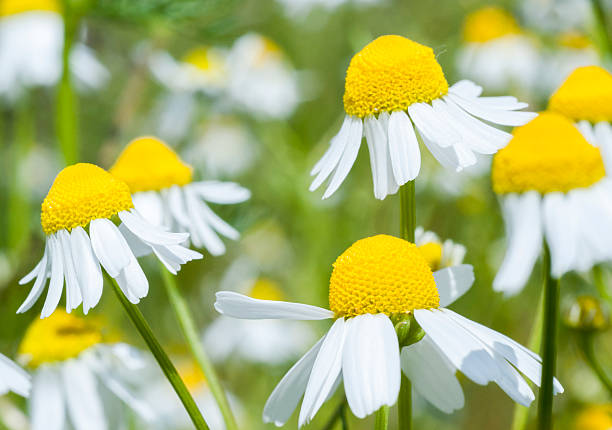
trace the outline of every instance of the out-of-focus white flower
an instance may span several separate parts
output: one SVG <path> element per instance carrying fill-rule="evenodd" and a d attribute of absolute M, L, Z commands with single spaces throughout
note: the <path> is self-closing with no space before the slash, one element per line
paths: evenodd
<path fill-rule="evenodd" d="M 209 119 L 196 134 L 195 141 L 185 150 L 184 159 L 192 165 L 202 166 L 209 176 L 220 178 L 237 176 L 249 169 L 254 163 L 257 151 L 254 138 L 246 127 L 236 119 L 229 116 L 220 116 Z"/>
<path fill-rule="evenodd" d="M 519 88 L 523 92 L 529 92 L 537 76 L 540 58 L 537 47 L 532 39 L 523 33 L 513 16 L 501 8 L 487 6 L 468 15 L 465 19 L 463 33 L 464 46 L 458 51 L 457 64 L 461 75 L 466 78 L 477 82 L 485 86 L 487 90 L 497 93 Z"/>
<path fill-rule="evenodd" d="M 367 6 L 382 2 L 385 0 L 277 0 L 285 9 L 286 14 L 294 18 L 306 17 L 313 9 L 322 8 L 329 12 L 337 8 L 346 3 L 350 3 L 356 6 Z"/>
<path fill-rule="evenodd" d="M 415 243 L 419 248 L 428 263 L 433 271 L 462 264 L 466 253 L 466 249 L 463 245 L 456 243 L 449 239 L 442 241 L 437 234 L 431 231 L 427 231 L 422 227 L 418 227 L 415 231 Z"/>
<path fill-rule="evenodd" d="M 301 321 L 288 321 L 266 320 L 256 321 L 236 320 L 221 315 L 206 329 L 203 340 L 212 359 L 219 362 L 226 361 L 232 357 L 251 362 L 264 364 L 277 365 L 298 357 L 315 339 L 314 333 L 308 325 Z M 240 288 L 247 296 L 263 300 L 285 300 L 285 296 L 275 282 L 265 278 L 247 280 Z"/>
<path fill-rule="evenodd" d="M 592 11 L 590 2 L 579 0 L 522 0 L 520 9 L 522 18 L 528 27 L 533 28 L 546 33 L 556 33 L 566 31 L 569 29 L 576 29 L 583 30 L 588 27 L 592 19 Z"/>
<path fill-rule="evenodd" d="M 129 408 L 145 420 L 152 421 L 155 414 L 153 409 L 137 396 L 129 376 L 143 367 L 144 362 L 140 351 L 126 344 L 107 344 L 100 322 L 91 318 L 86 320 L 58 309 L 50 318 L 35 320 L 29 327 L 19 348 L 20 360 L 33 371 L 32 391 L 29 401 L 29 410 L 32 430 L 62 430 L 68 428 L 79 430 L 104 430 L 115 427 L 111 424 L 116 418 L 107 406 L 107 396 L 120 400 Z"/>
<path fill-rule="evenodd" d="M 31 384 L 30 376 L 16 364 L 8 358 L 2 354 L 0 354 L 0 396 L 12 391 L 22 396 L 28 396 L 30 392 Z"/>
<path fill-rule="evenodd" d="M 62 55 L 64 40 L 64 25 L 59 2 L 55 0 L 3 0 L 0 4 L 0 72 L 0 95 L 11 100 L 17 97 L 24 88 L 39 86 L 51 86 L 56 84 L 62 72 Z M 98 88 L 104 84 L 109 76 L 108 71 L 95 57 L 92 51 L 82 44 L 76 43 L 70 57 L 70 67 L 79 84 L 86 88 Z"/>
<path fill-rule="evenodd" d="M 279 46 L 271 40 L 258 34 L 249 33 L 236 40 L 229 53 L 227 61 L 227 70 L 229 79 L 228 94 L 233 103 L 256 117 L 281 119 L 291 116 L 299 103 L 300 97 L 296 72 L 288 62 Z"/>

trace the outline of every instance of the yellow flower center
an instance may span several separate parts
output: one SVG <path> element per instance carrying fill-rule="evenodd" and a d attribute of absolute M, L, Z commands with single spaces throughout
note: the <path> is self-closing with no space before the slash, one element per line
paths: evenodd
<path fill-rule="evenodd" d="M 581 412 L 577 417 L 573 428 L 576 430 L 610 430 L 612 427 L 612 405 L 608 404 L 602 405 L 594 405 Z"/>
<path fill-rule="evenodd" d="M 190 50 L 183 58 L 183 62 L 190 64 L 203 71 L 217 70 L 222 68 L 222 59 L 213 51 L 209 47 L 201 46 Z"/>
<path fill-rule="evenodd" d="M 558 112 L 574 120 L 585 120 L 593 122 L 606 121 L 612 121 L 612 75 L 604 69 L 598 66 L 586 66 L 575 69 L 551 97 L 548 106 L 549 110 Z"/>
<path fill-rule="evenodd" d="M 430 242 L 422 245 L 418 246 L 418 248 L 423 256 L 427 262 L 432 271 L 437 271 L 440 267 L 442 257 L 442 253 L 443 249 L 441 244 L 436 242 Z"/>
<path fill-rule="evenodd" d="M 561 34 L 558 38 L 558 44 L 563 47 L 567 48 L 576 49 L 585 49 L 591 47 L 592 43 L 590 39 L 585 35 L 577 31 L 568 31 Z"/>
<path fill-rule="evenodd" d="M 406 110 L 410 105 L 420 102 L 429 102 L 448 93 L 448 84 L 431 48 L 397 35 L 386 35 L 378 38 L 367 45 L 352 58 L 346 74 L 344 100 L 345 112 L 349 115 L 363 117 L 385 111 Z"/>
<path fill-rule="evenodd" d="M 285 298 L 277 283 L 273 281 L 266 278 L 259 278 L 254 284 L 251 288 L 248 295 L 253 298 L 264 300 L 268 300 L 279 301 L 285 300 Z"/>
<path fill-rule="evenodd" d="M 434 308 L 439 307 L 439 296 L 431 269 L 422 254 L 414 244 L 398 238 L 386 235 L 379 235 L 357 241 L 335 260 L 330 281 L 329 294 L 330 309 L 339 317 L 366 314 L 384 313 L 388 315 L 406 313 L 415 309 Z"/>
<path fill-rule="evenodd" d="M 47 11 L 60 13 L 60 3 L 56 0 L 0 0 L 0 17 L 8 16 L 26 12 L 37 11 Z"/>
<path fill-rule="evenodd" d="M 128 184 L 131 192 L 156 191 L 176 185 L 184 185 L 192 182 L 192 167 L 182 161 L 176 153 L 162 141 L 154 137 L 141 137 L 130 142 L 122 152 L 110 170 L 112 174 Z"/>
<path fill-rule="evenodd" d="M 28 366 L 35 368 L 42 364 L 65 361 L 76 357 L 85 350 L 105 340 L 102 331 L 102 324 L 94 318 L 89 317 L 85 319 L 68 313 L 58 308 L 47 318 L 34 320 L 27 330 L 19 347 L 19 354 Z"/>
<path fill-rule="evenodd" d="M 41 224 L 45 234 L 50 234 L 62 229 L 70 230 L 78 226 L 86 227 L 92 219 L 109 218 L 121 211 L 131 209 L 133 205 L 128 186 L 101 168 L 92 164 L 80 163 L 65 168 L 58 174 L 42 204 L 41 213 Z"/>
<path fill-rule="evenodd" d="M 476 11 L 471 13 L 465 18 L 463 30 L 463 40 L 469 43 L 482 43 L 508 35 L 517 34 L 521 32 L 519 26 L 513 16 L 502 8 L 489 6 L 490 7 L 484 7 Z"/>
<path fill-rule="evenodd" d="M 492 179 L 494 191 L 499 194 L 508 193 L 517 193 L 534 190 L 543 194 L 557 191 L 566 192 L 572 189 L 588 187 L 603 178 L 605 174 L 604 165 L 599 149 L 588 143 L 570 120 L 559 114 L 551 112 L 543 112 L 528 124 L 514 129 L 512 141 L 494 156 L 492 171 Z"/>

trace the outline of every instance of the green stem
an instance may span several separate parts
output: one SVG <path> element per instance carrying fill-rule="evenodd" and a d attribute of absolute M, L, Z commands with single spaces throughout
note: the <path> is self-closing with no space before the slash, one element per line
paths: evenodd
<path fill-rule="evenodd" d="M 541 344 L 542 335 L 544 300 L 544 290 L 542 290 L 539 301 L 536 316 L 532 327 L 527 346 L 530 350 L 534 351 L 538 350 Z M 531 409 L 516 403 L 514 407 L 513 421 L 511 430 L 524 430 L 526 427 Z"/>
<path fill-rule="evenodd" d="M 343 430 L 345 430 L 348 428 L 346 423 L 345 410 L 346 401 L 345 398 L 336 409 L 330 418 L 327 423 L 323 428 L 323 430 L 332 430 L 337 422 L 341 420 Z"/>
<path fill-rule="evenodd" d="M 402 238 L 414 243 L 415 239 L 416 219 L 415 180 L 413 180 L 401 186 L 399 191 L 400 197 L 400 233 Z"/>
<path fill-rule="evenodd" d="M 600 265 L 597 265 L 592 268 L 592 273 L 593 281 L 599 293 L 602 298 L 612 304 L 612 298 L 609 292 L 604 278 L 604 274 L 603 269 Z"/>
<path fill-rule="evenodd" d="M 179 323 L 182 333 L 188 344 L 192 354 L 197 362 L 205 377 L 209 388 L 218 405 L 224 419 L 227 430 L 237 430 L 237 425 L 233 415 L 226 395 L 220 383 L 214 368 L 201 343 L 199 335 L 191 313 L 184 299 L 180 293 L 176 283 L 176 278 L 160 263 L 163 282 L 170 301 L 171 306 Z"/>
<path fill-rule="evenodd" d="M 194 425 L 197 430 L 210 430 L 204 419 L 199 409 L 174 366 L 160 344 L 157 340 L 147 322 L 137 306 L 133 304 L 127 299 L 114 279 L 104 272 L 105 276 L 112 286 L 119 300 L 133 323 L 141 335 L 170 383 L 183 404 Z"/>
<path fill-rule="evenodd" d="M 597 359 L 594 346 L 594 337 L 593 333 L 584 333 L 584 335 L 580 337 L 582 345 L 587 364 L 589 365 L 600 381 L 605 387 L 611 395 L 612 393 L 612 380 L 608 376 Z"/>
<path fill-rule="evenodd" d="M 56 125 L 57 135 L 66 165 L 70 165 L 76 163 L 79 159 L 77 121 L 76 106 L 77 102 L 72 83 L 70 68 L 70 55 L 72 48 L 78 25 L 78 20 L 70 7 L 70 2 L 64 0 L 63 4 L 64 10 L 63 18 L 64 24 L 64 43 L 62 57 L 62 75 L 58 87 L 57 94 Z"/>
<path fill-rule="evenodd" d="M 412 392 L 410 380 L 402 373 L 400 391 L 398 401 L 398 426 L 399 430 L 412 430 Z"/>
<path fill-rule="evenodd" d="M 539 396 L 538 421 L 538 430 L 551 430 L 553 427 L 552 419 L 553 397 L 553 381 L 555 370 L 556 358 L 557 331 L 559 307 L 559 280 L 553 278 L 550 272 L 551 268 L 550 252 L 547 245 L 544 244 L 543 260 L 545 273 L 544 294 L 544 314 L 542 336 L 542 378 Z"/>
<path fill-rule="evenodd" d="M 413 243 L 415 242 L 416 214 L 415 181 L 413 180 L 401 186 L 399 191 L 400 195 L 400 234 L 402 238 Z M 410 380 L 402 373 L 400 391 L 398 399 L 398 428 L 401 430 L 412 430 L 412 389 Z"/>
<path fill-rule="evenodd" d="M 591 0 L 591 4 L 595 18 L 600 48 L 603 57 L 610 57 L 612 54 L 612 44 L 609 33 L 607 27 L 607 22 L 604 8 L 602 4 L 601 0 Z"/>
<path fill-rule="evenodd" d="M 375 421 L 375 430 L 387 430 L 388 428 L 389 414 L 389 406 L 384 405 L 376 412 Z"/>

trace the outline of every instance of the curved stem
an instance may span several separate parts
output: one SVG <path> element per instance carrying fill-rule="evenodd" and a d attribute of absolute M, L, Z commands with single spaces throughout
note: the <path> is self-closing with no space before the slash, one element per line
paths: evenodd
<path fill-rule="evenodd" d="M 375 430 L 387 430 L 388 428 L 389 414 L 389 406 L 384 405 L 376 412 L 375 423 Z"/>
<path fill-rule="evenodd" d="M 104 272 L 104 275 L 111 284 L 120 302 L 152 353 L 170 383 L 183 404 L 194 425 L 197 430 L 210 430 L 204 419 L 199 409 L 171 361 L 157 340 L 147 322 L 137 306 L 133 304 L 127 299 L 114 279 Z"/>
<path fill-rule="evenodd" d="M 553 380 L 555 371 L 558 316 L 559 300 L 559 280 L 552 278 L 550 271 L 551 267 L 550 254 L 547 244 L 544 244 L 543 260 L 545 273 L 544 294 L 544 321 L 542 333 L 542 378 L 539 396 L 538 421 L 538 430 L 552 430 Z"/>
<path fill-rule="evenodd" d="M 597 359 L 594 346 L 594 335 L 591 333 L 583 333 L 585 334 L 581 337 L 581 341 L 586 361 L 598 378 L 608 391 L 612 395 L 612 380 L 610 379 Z"/>
<path fill-rule="evenodd" d="M 237 425 L 233 415 L 226 395 L 220 383 L 212 363 L 206 353 L 203 347 L 194 321 L 191 313 L 184 299 L 181 295 L 177 286 L 175 277 L 160 263 L 160 268 L 166 291 L 170 300 L 171 305 L 177 319 L 183 335 L 185 338 L 194 357 L 205 377 L 211 392 L 218 405 L 224 420 L 227 430 L 237 430 Z"/>

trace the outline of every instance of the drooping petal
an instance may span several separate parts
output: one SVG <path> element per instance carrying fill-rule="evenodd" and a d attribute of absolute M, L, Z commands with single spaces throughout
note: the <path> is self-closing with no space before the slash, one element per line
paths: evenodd
<path fill-rule="evenodd" d="M 125 239 L 114 224 L 109 219 L 95 219 L 90 222 L 90 235 L 92 248 L 98 260 L 109 275 L 114 278 L 118 276 L 122 269 L 130 263 L 130 259 L 131 251 Z"/>
<path fill-rule="evenodd" d="M 39 264 L 39 269 L 37 274 L 35 283 L 24 301 L 17 311 L 18 314 L 25 312 L 31 308 L 41 295 L 48 279 L 50 267 L 50 247 L 49 240 L 47 239 L 43 256 Z"/>
<path fill-rule="evenodd" d="M 29 407 L 31 419 L 31 430 L 64 430 L 65 426 L 65 403 L 62 391 L 61 379 L 56 368 L 45 366 L 41 366 L 36 372 L 33 378 L 31 398 Z"/>
<path fill-rule="evenodd" d="M 90 309 L 97 305 L 101 297 L 103 288 L 103 279 L 100 265 L 97 259 L 95 258 L 89 237 L 83 228 L 79 226 L 71 230 L 70 239 L 70 244 L 75 266 L 78 270 L 76 272 L 80 287 L 83 301 L 83 311 L 86 315 Z"/>
<path fill-rule="evenodd" d="M 465 293 L 472 285 L 475 279 L 472 265 L 463 264 L 455 266 L 444 268 L 433 273 L 436 285 L 440 298 L 440 306 L 447 306 L 451 304 Z"/>
<path fill-rule="evenodd" d="M 551 272 L 554 277 L 558 278 L 568 271 L 572 270 L 575 266 L 578 239 L 576 236 L 576 229 L 573 208 L 570 207 L 568 198 L 562 193 L 556 192 L 546 194 L 543 199 L 543 220 L 545 237 L 550 251 L 551 259 Z"/>
<path fill-rule="evenodd" d="M 69 312 L 72 310 L 77 308 L 82 302 L 81 288 L 78 280 L 72 253 L 70 241 L 70 233 L 66 230 L 60 230 L 56 233 L 58 238 L 62 252 L 66 287 L 66 311 Z"/>
<path fill-rule="evenodd" d="M 226 291 L 216 292 L 215 309 L 222 314 L 235 318 L 246 319 L 281 319 L 304 320 L 319 320 L 333 318 L 334 314 L 332 311 L 318 307 L 310 305 L 280 301 L 264 300 L 256 299 L 234 292 Z"/>
<path fill-rule="evenodd" d="M 64 280 L 63 254 L 59 240 L 55 234 L 52 234 L 48 236 L 51 265 L 51 277 L 46 299 L 41 312 L 41 318 L 45 318 L 52 314 L 57 307 L 62 295 Z"/>
<path fill-rule="evenodd" d="M 370 161 L 375 198 L 382 199 L 387 195 L 387 165 L 386 160 L 387 136 L 383 128 L 382 121 L 380 121 L 373 116 L 367 116 L 364 121 L 364 131 L 370 155 Z"/>
<path fill-rule="evenodd" d="M 395 111 L 390 116 L 388 129 L 390 158 L 396 182 L 398 185 L 402 185 L 418 176 L 420 170 L 421 158 L 418 142 L 413 126 L 409 118 L 404 111 Z"/>
<path fill-rule="evenodd" d="M 209 202 L 219 204 L 232 204 L 244 202 L 251 197 L 251 191 L 236 183 L 232 182 L 208 181 L 191 183 L 190 186 L 194 188 L 203 199 Z"/>
<path fill-rule="evenodd" d="M 179 244 L 186 241 L 188 238 L 188 234 L 184 233 L 174 233 L 165 231 L 158 227 L 154 226 L 141 217 L 134 209 L 129 211 L 122 211 L 118 213 L 118 217 L 126 226 L 129 230 L 146 243 L 160 245 L 172 245 Z"/>
<path fill-rule="evenodd" d="M 67 409 L 72 424 L 76 430 L 103 430 L 107 429 L 107 424 L 101 399 L 97 389 L 97 383 L 93 375 L 86 365 L 78 360 L 70 360 L 63 364 L 61 372 Z"/>
<path fill-rule="evenodd" d="M 310 192 L 316 190 L 331 174 L 337 166 L 349 142 L 349 130 L 353 121 L 353 117 L 347 115 L 345 118 L 340 130 L 336 136 L 331 140 L 329 148 L 320 160 L 316 163 L 311 172 L 311 175 L 317 175 L 313 181 L 309 188 Z"/>
<path fill-rule="evenodd" d="M 29 374 L 8 358 L 1 354 L 0 355 L 0 384 L 4 386 L 9 390 L 22 396 L 26 397 L 29 395 L 31 388 L 31 379 Z M 0 394 L 6 394 L 1 389 Z"/>

